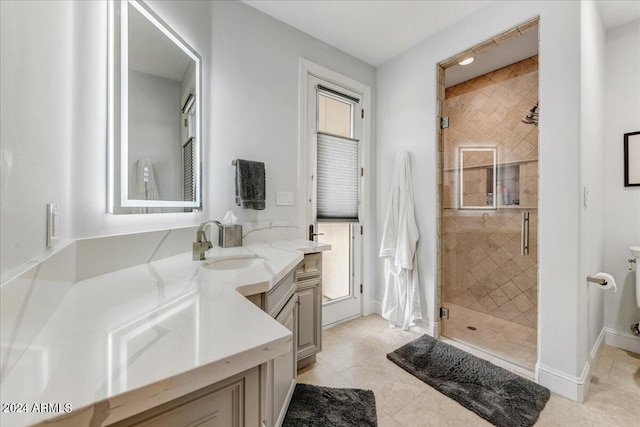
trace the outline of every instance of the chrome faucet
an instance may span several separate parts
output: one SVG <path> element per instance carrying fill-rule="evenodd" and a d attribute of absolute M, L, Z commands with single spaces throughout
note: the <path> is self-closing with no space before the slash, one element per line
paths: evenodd
<path fill-rule="evenodd" d="M 193 260 L 196 261 L 204 260 L 206 251 L 213 247 L 211 242 L 207 239 L 206 234 L 206 228 L 211 224 L 217 224 L 220 228 L 221 224 L 220 221 L 210 220 L 202 223 L 199 227 L 197 231 L 197 240 L 193 244 Z"/>

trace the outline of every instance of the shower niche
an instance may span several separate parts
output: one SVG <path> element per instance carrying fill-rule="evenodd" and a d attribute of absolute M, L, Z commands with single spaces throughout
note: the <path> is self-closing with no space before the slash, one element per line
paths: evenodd
<path fill-rule="evenodd" d="M 489 203 L 489 199 L 494 200 L 496 207 L 505 207 L 509 206 L 518 207 L 520 204 L 520 164 L 503 164 L 496 167 L 497 177 L 493 185 L 494 177 L 494 169 L 490 168 L 486 168 L 486 178 L 487 184 L 486 188 L 487 194 L 487 204 Z"/>
<path fill-rule="evenodd" d="M 527 168 L 529 162 L 497 164 L 497 149 L 493 147 L 472 148 L 464 147 L 459 149 L 459 164 L 457 185 L 458 189 L 459 209 L 478 209 L 519 208 L 521 204 L 521 169 Z M 450 169 L 449 175 L 456 171 Z"/>

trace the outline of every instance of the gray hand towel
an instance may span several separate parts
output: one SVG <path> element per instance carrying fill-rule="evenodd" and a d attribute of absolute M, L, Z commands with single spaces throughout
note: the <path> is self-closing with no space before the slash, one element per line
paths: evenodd
<path fill-rule="evenodd" d="M 266 191 L 265 174 L 265 166 L 263 162 L 252 161 L 237 159 L 236 164 L 236 204 L 244 209 L 265 210 Z"/>

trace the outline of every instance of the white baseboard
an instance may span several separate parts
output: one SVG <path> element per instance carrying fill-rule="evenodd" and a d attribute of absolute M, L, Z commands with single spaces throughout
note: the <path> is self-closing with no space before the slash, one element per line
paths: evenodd
<path fill-rule="evenodd" d="M 423 323 L 419 323 L 409 328 L 409 332 L 410 332 L 422 335 L 426 334 L 431 336 L 434 337 L 433 333 L 433 329 L 430 325 Z"/>
<path fill-rule="evenodd" d="M 592 349 L 591 350 L 589 359 L 584 367 L 582 376 L 583 382 L 583 400 L 587 396 L 589 387 L 591 383 L 591 379 L 593 374 L 593 371 L 602 351 L 605 342 L 606 330 L 607 329 L 603 328 L 600 333 Z"/>
<path fill-rule="evenodd" d="M 580 377 L 569 375 L 538 363 L 536 366 L 536 380 L 539 384 L 549 388 L 552 392 L 581 403 L 585 400 L 591 380 L 593 370 L 602 350 L 602 347 L 605 341 L 606 329 L 603 327 L 590 353 L 589 357 L 584 366 Z"/>
<path fill-rule="evenodd" d="M 437 338 L 440 336 L 440 322 L 422 322 L 410 327 L 410 331 L 413 332 L 423 334 L 427 334 L 432 337 Z"/>
<path fill-rule="evenodd" d="M 440 336 L 440 322 L 426 322 L 424 323 L 420 322 L 414 326 L 410 327 L 409 331 L 416 333 L 423 334 L 427 334 L 431 336 L 436 338 Z M 369 314 L 374 313 L 381 315 L 381 303 L 378 301 L 371 301 L 369 305 Z M 366 309 L 364 312 L 367 313 Z"/>
<path fill-rule="evenodd" d="M 580 378 L 566 374 L 549 367 L 547 367 L 538 363 L 536 366 L 536 379 L 537 383 L 547 388 L 553 392 L 569 399 L 579 402 L 584 402 L 584 384 L 582 383 Z"/>
<path fill-rule="evenodd" d="M 365 306 L 363 310 L 363 314 L 364 316 L 375 313 L 379 315 L 381 314 L 381 303 L 378 301 L 373 301 L 373 300 L 369 302 L 368 307 Z"/>
<path fill-rule="evenodd" d="M 628 332 L 615 330 L 611 328 L 604 328 L 605 332 L 605 343 L 612 346 L 636 353 L 640 353 L 640 338 Z"/>

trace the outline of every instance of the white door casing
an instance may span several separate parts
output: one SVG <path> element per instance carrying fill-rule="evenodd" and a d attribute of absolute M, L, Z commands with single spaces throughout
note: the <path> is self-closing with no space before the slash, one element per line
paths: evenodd
<path fill-rule="evenodd" d="M 307 225 L 316 223 L 316 186 L 313 180 L 316 163 L 316 118 L 317 94 L 315 89 L 318 84 L 359 99 L 354 117 L 354 139 L 360 140 L 359 153 L 359 163 L 363 170 L 359 184 L 359 223 L 352 223 L 351 231 L 352 255 L 350 260 L 351 266 L 351 291 L 349 296 L 331 301 L 323 305 L 323 326 L 330 326 L 358 316 L 376 312 L 371 303 L 373 287 L 373 256 L 372 240 L 367 232 L 369 228 L 370 209 L 369 205 L 370 185 L 369 172 L 370 156 L 369 135 L 370 123 L 369 116 L 371 91 L 369 87 L 304 59 L 300 59 L 300 115 L 299 192 L 303 198 L 300 208 L 300 224 L 304 225 L 303 232 L 306 238 Z"/>

